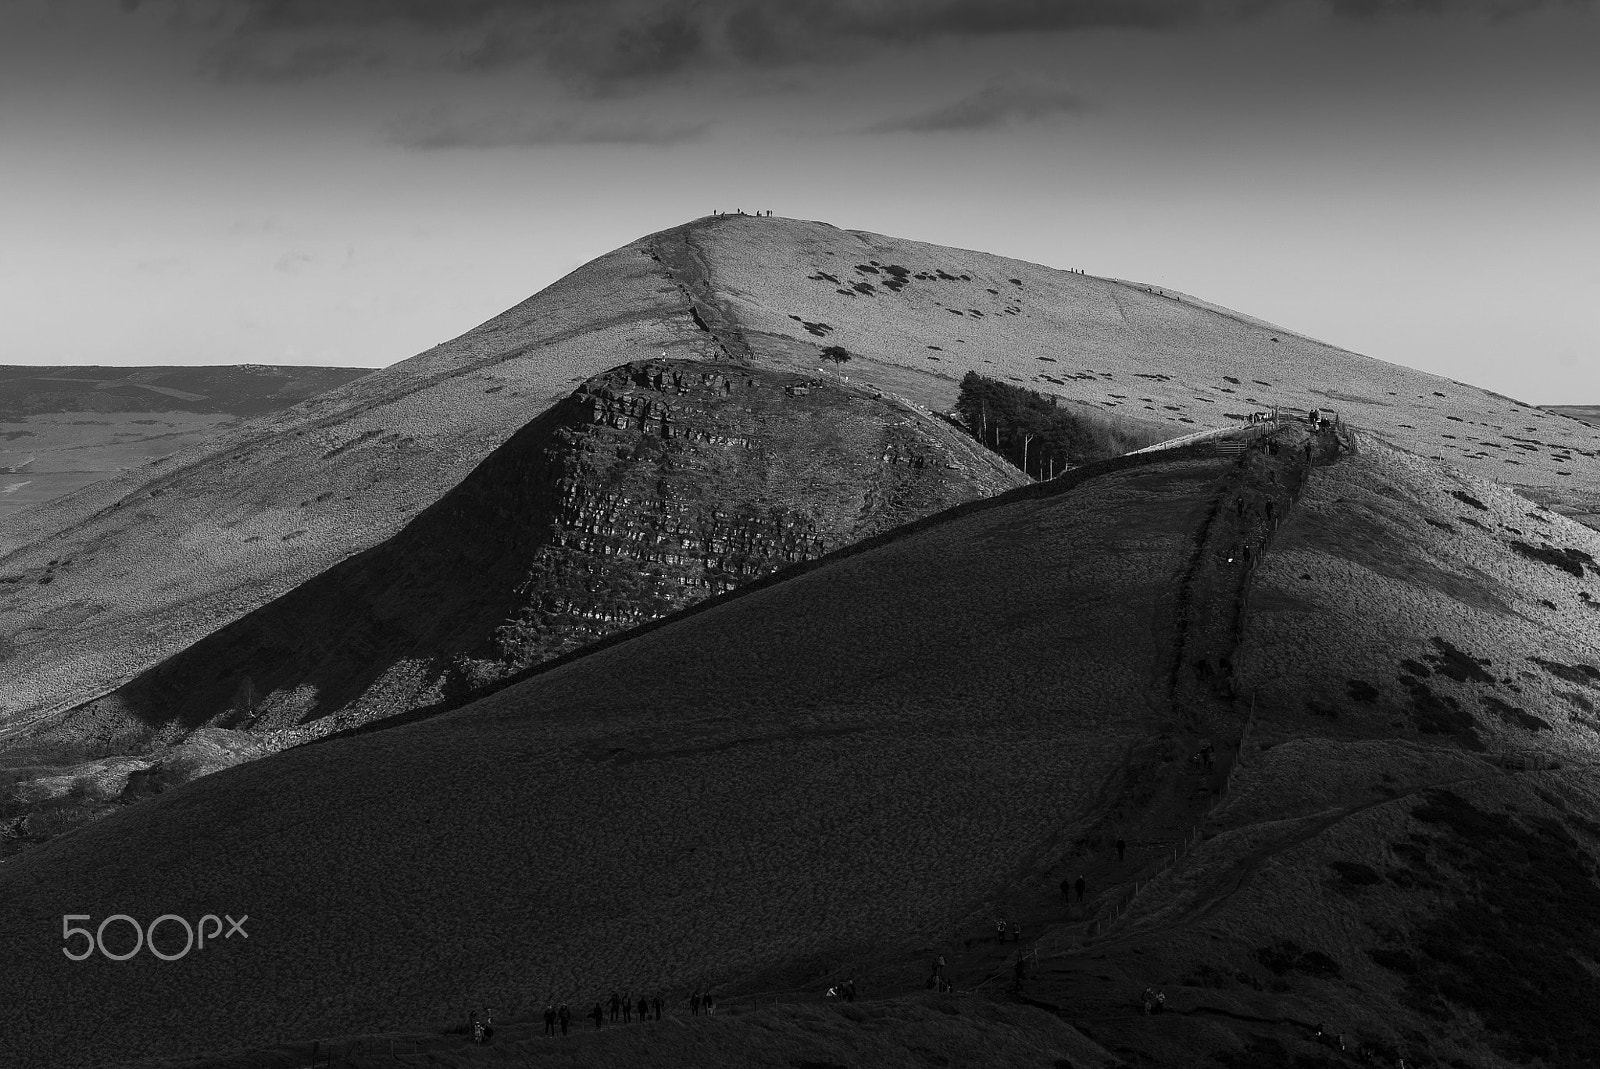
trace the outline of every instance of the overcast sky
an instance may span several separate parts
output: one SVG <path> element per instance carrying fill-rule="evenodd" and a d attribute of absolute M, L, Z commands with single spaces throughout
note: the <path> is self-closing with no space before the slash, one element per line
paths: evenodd
<path fill-rule="evenodd" d="M 608 249 L 715 209 L 756 209 L 1170 286 L 1352 349 L 1541 403 L 1600 402 L 1600 6 L 1584 0 L 151 0 L 0 0 L 0 363 L 307 363 L 384 366 L 461 333 Z"/>

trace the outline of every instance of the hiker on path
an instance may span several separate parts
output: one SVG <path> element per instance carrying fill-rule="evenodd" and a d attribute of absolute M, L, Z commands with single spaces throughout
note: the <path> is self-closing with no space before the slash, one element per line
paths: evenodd
<path fill-rule="evenodd" d="M 1125 855 L 1126 844 L 1124 839 L 1120 837 L 1116 841 L 1115 845 L 1119 862 L 1123 860 Z M 1063 891 L 1065 895 L 1065 885 L 1063 885 Z"/>
<path fill-rule="evenodd" d="M 622 995 L 622 1014 L 624 1023 L 631 1023 L 631 1012 L 632 1008 L 631 993 L 625 989 Z"/>
<path fill-rule="evenodd" d="M 856 990 L 853 978 L 847 980 L 844 986 L 844 999 L 848 1002 L 853 1002 L 856 998 Z"/>
<path fill-rule="evenodd" d="M 1019 954 L 1014 966 L 1014 985 L 1019 991 L 1023 984 L 1025 976 L 1025 965 L 1024 958 Z"/>
<path fill-rule="evenodd" d="M 1079 875 L 1074 883 L 1074 888 L 1076 893 L 1077 901 L 1081 903 L 1084 895 L 1086 883 L 1084 875 Z"/>
<path fill-rule="evenodd" d="M 481 1044 L 485 1042 L 485 1026 L 478 1018 L 477 1010 L 469 1012 L 469 1033 L 471 1042 L 475 1044 Z"/>
<path fill-rule="evenodd" d="M 837 986 L 830 986 L 825 993 L 825 999 L 828 1001 L 834 1001 L 840 998 L 839 990 Z"/>
<path fill-rule="evenodd" d="M 1020 941 L 1020 924 L 1014 920 L 1011 925 L 1012 942 L 1016 943 Z"/>
<path fill-rule="evenodd" d="M 1143 1013 L 1147 1015 L 1151 1013 L 1154 1002 L 1154 993 L 1152 989 L 1148 987 L 1142 992 L 1141 999 Z"/>
<path fill-rule="evenodd" d="M 557 1013 L 553 1004 L 546 1007 L 544 1013 L 544 1035 L 554 1037 L 556 1033 L 556 1029 Z"/>
<path fill-rule="evenodd" d="M 1006 924 L 1003 920 L 997 920 L 997 943 L 1004 944 L 1006 933 Z"/>
<path fill-rule="evenodd" d="M 643 1023 L 649 1019 L 649 1003 L 646 997 L 642 995 L 637 1004 L 639 1022 Z"/>
<path fill-rule="evenodd" d="M 658 1021 L 661 1019 L 662 1005 L 661 999 L 658 995 L 653 997 L 653 1002 L 652 1006 L 654 1019 Z"/>
<path fill-rule="evenodd" d="M 715 1004 L 711 993 L 708 991 L 703 996 L 702 1003 L 705 1012 L 708 1016 L 714 1013 Z"/>
<path fill-rule="evenodd" d="M 701 1001 L 701 995 L 697 988 L 692 994 L 690 998 L 691 1011 L 692 1015 L 697 1015 L 700 1013 Z"/>
<path fill-rule="evenodd" d="M 601 1028 L 604 1015 L 600 1001 L 596 1002 L 589 1016 L 593 1019 L 595 1031 Z"/>
<path fill-rule="evenodd" d="M 568 1034 L 568 1030 L 571 1017 L 567 1004 L 563 1003 L 559 1006 L 558 1016 L 561 1032 L 563 1038 Z"/>
<path fill-rule="evenodd" d="M 1064 902 L 1070 902 L 1070 894 L 1071 882 L 1070 878 L 1064 878 L 1060 884 L 1061 895 Z"/>

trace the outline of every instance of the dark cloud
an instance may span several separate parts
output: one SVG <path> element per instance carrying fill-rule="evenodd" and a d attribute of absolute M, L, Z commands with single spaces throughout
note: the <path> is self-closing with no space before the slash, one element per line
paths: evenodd
<path fill-rule="evenodd" d="M 391 123 L 387 129 L 387 140 L 392 144 L 421 152 L 454 149 L 492 149 L 557 145 L 668 145 L 698 139 L 707 131 L 709 124 L 651 122 L 634 118 L 572 117 L 535 118 L 517 114 L 470 117 L 439 111 L 410 116 Z"/>
<path fill-rule="evenodd" d="M 972 94 L 949 103 L 913 114 L 883 121 L 865 128 L 865 132 L 904 132 L 933 133 L 986 130 L 1057 119 L 1086 111 L 1086 104 L 1079 96 L 1063 86 L 1018 79 L 1002 79 L 991 82 Z"/>
<path fill-rule="evenodd" d="M 1063 33 L 1106 28 L 1153 31 L 1241 22 L 1284 7 L 1312 5 L 1352 20 L 1465 12 L 1504 18 L 1543 8 L 1592 8 L 1598 0 L 238 0 L 236 0 L 220 0 L 230 6 L 232 33 L 211 67 L 218 74 L 251 77 L 312 77 L 345 67 L 427 65 L 483 71 L 528 63 L 550 71 L 584 94 L 598 96 L 626 92 L 713 66 L 771 66 L 869 56 L 886 48 L 935 39 L 972 39 L 1002 35 Z M 321 49 L 291 62 L 296 48 Z M 130 9 L 138 0 L 121 0 Z"/>

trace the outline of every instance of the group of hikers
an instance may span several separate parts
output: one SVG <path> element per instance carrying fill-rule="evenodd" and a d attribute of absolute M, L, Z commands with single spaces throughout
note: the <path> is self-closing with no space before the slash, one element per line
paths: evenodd
<path fill-rule="evenodd" d="M 828 1001 L 835 1001 L 854 1002 L 857 996 L 856 987 L 852 977 L 841 984 L 836 984 L 829 987 L 824 995 Z"/>
<path fill-rule="evenodd" d="M 600 1029 L 606 1019 L 608 1006 L 610 1023 L 633 1023 L 635 1012 L 639 1022 L 662 1019 L 663 1002 L 659 994 L 648 997 L 642 994 L 635 1003 L 630 992 L 619 993 L 613 989 L 608 1000 L 597 1001 L 584 1017 L 593 1021 L 594 1030 Z M 557 1004 L 553 999 L 548 1002 L 543 1014 L 545 1036 L 567 1036 L 575 1016 L 565 1002 Z M 492 1019 L 487 1010 L 481 1018 L 475 1009 L 469 1016 L 469 1033 L 473 1043 L 487 1043 L 493 1034 Z M 714 1015 L 716 1003 L 714 995 L 708 990 L 697 990 L 688 998 L 692 1015 Z"/>
<path fill-rule="evenodd" d="M 767 217 L 772 215 L 772 210 L 762 210 L 751 213 L 747 213 L 740 209 L 730 213 L 714 209 L 713 216 L 731 215 L 730 214 L 743 216 L 748 214 L 760 217 Z"/>

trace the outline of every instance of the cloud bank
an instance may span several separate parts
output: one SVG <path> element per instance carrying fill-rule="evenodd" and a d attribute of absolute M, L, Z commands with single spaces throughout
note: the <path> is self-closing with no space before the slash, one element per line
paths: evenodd
<path fill-rule="evenodd" d="M 658 123 L 626 118 L 556 117 L 538 118 L 519 113 L 503 113 L 486 116 L 464 116 L 454 112 L 432 111 L 408 116 L 390 123 L 385 134 L 389 143 L 417 151 L 511 148 L 557 145 L 670 145 L 698 139 L 704 134 L 710 124 Z"/>
<path fill-rule="evenodd" d="M 549 72 L 577 93 L 595 97 L 636 93 L 652 85 L 710 68 L 757 68 L 867 57 L 904 45 L 940 39 L 973 40 L 1007 34 L 1051 34 L 1110 28 L 1155 31 L 1238 23 L 1290 8 L 1320 9 L 1345 20 L 1472 14 L 1503 20 L 1545 8 L 1590 9 L 1598 0 L 782 0 L 406 0 L 121 0 L 124 11 L 164 7 L 173 18 L 227 27 L 207 66 L 217 77 L 258 80 L 306 79 L 369 68 L 489 70 L 530 64 Z"/>
<path fill-rule="evenodd" d="M 1081 113 L 1088 107 L 1079 96 L 1066 87 L 1025 79 L 1009 78 L 993 80 L 972 94 L 949 103 L 920 112 L 879 122 L 864 128 L 863 132 L 876 133 L 892 132 L 935 133 L 988 130 L 1047 121 Z"/>

